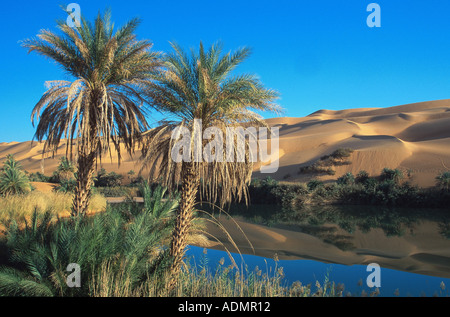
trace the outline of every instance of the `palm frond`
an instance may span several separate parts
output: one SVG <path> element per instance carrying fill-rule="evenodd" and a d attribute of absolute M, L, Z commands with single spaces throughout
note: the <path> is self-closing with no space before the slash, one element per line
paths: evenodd
<path fill-rule="evenodd" d="M 231 76 L 231 72 L 250 55 L 250 49 L 245 47 L 222 56 L 222 43 L 215 43 L 207 51 L 201 42 L 198 52 L 191 50 L 190 56 L 177 43 L 171 43 L 174 52 L 164 55 L 164 69 L 154 76 L 154 80 L 146 85 L 146 94 L 152 99 L 154 107 L 169 115 L 177 117 L 179 122 L 165 122 L 160 126 L 144 134 L 145 146 L 143 153 L 144 168 L 148 168 L 151 179 L 161 179 L 166 187 L 172 188 L 181 182 L 181 164 L 172 161 L 171 152 L 175 143 L 181 140 L 181 136 L 173 139 L 173 133 L 184 125 L 192 130 L 194 120 L 202 120 L 201 136 L 208 127 L 217 127 L 225 134 L 228 127 L 246 124 L 261 126 L 265 125 L 260 114 L 255 111 L 281 112 L 281 108 L 275 102 L 279 94 L 273 90 L 264 88 L 256 76 L 247 74 Z M 195 164 L 204 194 L 210 199 L 224 203 L 245 197 L 246 185 L 250 180 L 253 162 L 228 162 L 225 158 L 217 162 L 201 163 Z M 191 139 L 189 143 L 193 144 L 195 140 Z"/>
<path fill-rule="evenodd" d="M 47 149 L 55 153 L 62 138 L 79 139 L 78 146 L 100 147 L 99 154 L 108 150 L 112 142 L 117 151 L 122 140 L 129 151 L 134 150 L 134 143 L 137 135 L 148 128 L 145 116 L 145 110 L 141 107 L 146 101 L 141 92 L 144 83 L 149 81 L 149 76 L 160 65 L 158 53 L 149 51 L 153 44 L 145 40 L 137 40 L 134 33 L 141 20 L 132 19 L 116 31 L 111 21 L 111 12 L 107 11 L 103 16 L 99 14 L 92 25 L 83 18 L 80 28 L 72 28 L 62 21 L 57 25 L 62 34 L 43 29 L 36 38 L 24 40 L 21 44 L 31 52 L 34 51 L 53 60 L 74 78 L 73 82 L 53 82 L 32 111 L 32 123 L 38 122 L 35 138 L 40 141 L 45 139 Z M 66 152 L 71 152 L 73 143 L 66 142 Z"/>

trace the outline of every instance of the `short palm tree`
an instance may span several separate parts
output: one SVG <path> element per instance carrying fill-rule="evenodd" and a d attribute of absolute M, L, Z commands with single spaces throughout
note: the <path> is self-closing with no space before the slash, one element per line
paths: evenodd
<path fill-rule="evenodd" d="M 13 156 L 9 154 L 7 157 L 3 167 L 0 170 L 0 195 L 6 196 L 11 195 L 24 194 L 30 192 L 32 188 L 28 177 L 23 170 L 19 162 L 17 162 Z"/>
<path fill-rule="evenodd" d="M 275 91 L 264 88 L 260 81 L 253 75 L 231 75 L 232 71 L 249 56 L 250 50 L 245 48 L 223 55 L 221 45 L 215 44 L 206 52 L 201 42 L 198 53 L 192 50 L 190 55 L 185 52 L 176 44 L 172 44 L 174 52 L 163 56 L 164 67 L 147 87 L 146 93 L 153 101 L 153 106 L 163 112 L 171 121 L 165 120 L 157 127 L 145 133 L 143 156 L 144 160 L 143 168 L 149 168 L 150 177 L 161 180 L 166 187 L 174 188 L 181 184 L 181 193 L 175 228 L 172 237 L 170 252 L 173 259 L 172 273 L 176 274 L 180 267 L 186 245 L 186 240 L 194 215 L 194 209 L 197 193 L 205 194 L 208 200 L 223 204 L 247 196 L 247 186 L 251 179 L 253 165 L 247 154 L 242 162 L 226 162 L 225 152 L 217 148 L 211 152 L 223 156 L 223 163 L 216 159 L 212 162 L 196 162 L 194 157 L 196 136 L 203 133 L 209 127 L 219 128 L 225 135 L 226 128 L 251 123 L 261 126 L 266 125 L 257 111 L 280 111 L 279 106 L 274 102 L 278 95 Z M 181 126 L 191 130 L 190 139 L 185 140 L 192 150 L 187 150 L 187 160 L 174 161 L 172 157 L 175 142 L 181 141 L 181 137 L 172 138 L 172 133 L 179 131 Z M 201 120 L 201 127 L 195 124 L 195 120 Z"/>
<path fill-rule="evenodd" d="M 3 164 L 5 164 L 4 165 L 1 170 L 4 171 L 7 169 L 16 169 L 23 170 L 22 166 L 21 166 L 20 162 L 18 162 L 12 154 L 7 154 L 6 157 L 6 159 Z"/>
<path fill-rule="evenodd" d="M 57 168 L 54 174 L 59 182 L 66 182 L 71 180 L 74 179 L 76 170 L 74 164 L 66 157 L 64 156 L 60 158 L 60 163 Z"/>
<path fill-rule="evenodd" d="M 122 143 L 131 154 L 134 149 L 138 135 L 148 127 L 143 106 L 145 101 L 140 92 L 143 85 L 159 64 L 158 54 L 150 51 L 152 45 L 149 41 L 136 39 L 135 31 L 139 23 L 139 19 L 133 19 L 115 31 L 108 10 L 102 17 L 99 13 L 93 25 L 82 18 L 80 27 L 72 28 L 62 22 L 57 23 L 62 35 L 43 29 L 35 39 L 28 39 L 23 42 L 23 46 L 53 60 L 62 67 L 64 71 L 73 77 L 73 81 L 53 81 L 47 83 L 47 90 L 32 111 L 32 122 L 39 120 L 34 138 L 41 142 L 45 137 L 44 154 L 48 149 L 55 154 L 62 138 L 67 138 L 66 155 L 72 156 L 72 149 L 75 143 L 77 147 L 77 182 L 72 210 L 72 214 L 82 214 L 86 212 L 90 195 L 96 161 L 113 148 L 117 151 L 120 163 L 121 156 L 120 147 Z"/>

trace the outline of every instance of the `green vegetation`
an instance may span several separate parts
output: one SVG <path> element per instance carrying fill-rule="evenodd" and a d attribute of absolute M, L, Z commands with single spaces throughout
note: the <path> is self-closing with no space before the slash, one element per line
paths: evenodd
<path fill-rule="evenodd" d="M 16 161 L 12 155 L 8 155 L 6 160 L 0 172 L 0 195 L 5 196 L 23 194 L 30 192 L 32 188 L 28 177 L 23 170 L 20 164 Z"/>
<path fill-rule="evenodd" d="M 96 187 L 118 187 L 122 185 L 123 175 L 118 174 L 114 172 L 107 173 L 105 169 L 101 168 L 102 169 L 97 172 L 97 177 L 95 178 L 94 183 Z"/>
<path fill-rule="evenodd" d="M 437 185 L 439 187 L 448 192 L 450 189 L 450 171 L 447 171 L 442 173 L 436 177 Z"/>
<path fill-rule="evenodd" d="M 340 185 L 351 185 L 355 184 L 355 178 L 353 174 L 351 173 L 347 173 L 337 179 L 337 184 Z"/>
<path fill-rule="evenodd" d="M 273 272 L 264 273 L 258 268 L 251 272 L 240 270 L 234 266 L 224 267 L 221 263 L 214 273 L 205 267 L 190 266 L 188 261 L 173 286 L 169 269 L 171 261 L 168 247 L 172 230 L 175 224 L 175 212 L 178 206 L 179 195 L 170 195 L 162 186 L 152 190 L 149 185 L 143 184 L 140 189 L 144 197 L 144 205 L 130 202 L 107 207 L 107 212 L 88 217 L 79 216 L 68 218 L 59 218 L 55 221 L 50 207 L 45 213 L 36 207 L 29 220 L 21 224 L 13 218 L 6 221 L 5 236 L 0 239 L 0 248 L 3 252 L 0 257 L 0 296 L 90 296 L 94 297 L 173 296 L 342 296 L 343 288 L 334 284 L 326 278 L 322 285 L 318 281 L 314 287 L 296 282 L 289 286 L 285 285 L 283 269 L 277 266 Z M 70 287 L 66 284 L 68 263 L 77 263 L 80 267 L 81 273 L 80 287 Z"/>
<path fill-rule="evenodd" d="M 384 168 L 381 173 L 380 178 L 383 181 L 391 181 L 395 183 L 395 184 L 399 184 L 400 182 L 404 177 L 404 175 L 402 171 L 398 169 L 394 169 Z"/>
<path fill-rule="evenodd" d="M 364 171 L 359 172 L 356 177 L 351 173 L 346 173 L 335 182 L 325 183 L 315 178 L 306 184 L 286 183 L 280 183 L 271 178 L 252 181 L 249 190 L 252 203 L 278 204 L 288 207 L 299 207 L 307 205 L 334 205 L 339 204 L 354 205 L 377 205 L 388 206 L 446 208 L 450 202 L 450 192 L 448 188 L 447 177 L 450 173 L 443 173 L 437 177 L 438 187 L 425 189 L 414 186 L 407 181 L 401 182 L 404 177 L 403 172 L 397 169 L 384 168 L 379 177 L 369 177 L 368 173 Z"/>
<path fill-rule="evenodd" d="M 364 170 L 362 170 L 356 175 L 355 182 L 358 184 L 364 184 L 369 181 L 370 178 L 368 172 Z"/>
<path fill-rule="evenodd" d="M 0 271 L 0 291 L 1 295 L 24 296 L 87 296 L 103 291 L 102 278 L 106 274 L 109 279 L 109 286 L 113 288 L 128 287 L 134 293 L 152 273 L 163 267 L 164 242 L 169 238 L 173 224 L 170 216 L 177 207 L 177 201 L 168 196 L 163 200 L 164 191 L 155 191 L 152 201 L 146 203 L 143 209 L 136 204 L 121 205 L 114 208 L 109 207 L 107 212 L 88 218 L 80 216 L 66 220 L 60 219 L 53 223 L 50 211 L 44 213 L 34 212 L 30 221 L 23 227 L 11 220 L 6 230 L 6 249 L 9 256 L 5 265 Z M 66 268 L 69 263 L 78 263 L 82 272 L 81 288 L 69 288 L 66 282 Z M 118 279 L 122 282 L 117 284 L 112 282 Z"/>
<path fill-rule="evenodd" d="M 351 161 L 347 160 L 355 150 L 348 148 L 339 148 L 329 155 L 322 156 L 321 158 L 312 165 L 308 166 L 301 167 L 298 173 L 301 174 L 310 174 L 321 175 L 319 174 L 335 175 L 336 171 L 331 167 L 338 166 L 347 165 L 351 164 Z"/>
<path fill-rule="evenodd" d="M 46 176 L 46 175 L 40 172 L 36 172 L 34 173 L 30 173 L 28 176 L 30 181 L 33 182 L 40 182 L 53 183 L 55 182 L 52 176 Z"/>
<path fill-rule="evenodd" d="M 73 163 L 64 156 L 60 158 L 60 162 L 56 170 L 53 175 L 54 178 L 56 182 L 61 182 L 59 183 L 65 182 L 76 179 L 76 169 Z"/>

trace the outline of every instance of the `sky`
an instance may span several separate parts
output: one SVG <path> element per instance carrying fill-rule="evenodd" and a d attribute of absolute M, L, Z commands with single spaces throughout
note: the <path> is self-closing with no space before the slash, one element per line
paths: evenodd
<path fill-rule="evenodd" d="M 200 40 L 207 46 L 221 40 L 225 52 L 244 46 L 252 48 L 252 55 L 238 68 L 236 72 L 257 74 L 266 87 L 277 90 L 281 97 L 278 102 L 284 109 L 283 117 L 302 117 L 322 109 L 338 110 L 352 108 L 387 107 L 417 102 L 450 98 L 450 0 L 375 0 L 380 9 L 381 26 L 370 28 L 367 24 L 367 7 L 373 0 L 279 0 L 275 1 L 259 0 L 189 0 L 160 1 L 154 0 L 72 0 L 68 2 L 50 0 L 32 1 L 1 1 L 0 14 L 1 27 L 0 73 L 0 142 L 19 142 L 32 140 L 36 129 L 31 125 L 31 111 L 45 91 L 44 82 L 50 80 L 68 80 L 67 76 L 55 63 L 21 47 L 20 41 L 37 35 L 40 29 L 56 30 L 56 20 L 65 20 L 68 14 L 60 8 L 72 2 L 79 4 L 82 13 L 89 21 L 107 8 L 111 8 L 113 20 L 118 27 L 136 16 L 143 20 L 137 31 L 138 39 L 149 39 L 154 43 L 153 50 L 171 52 L 169 41 L 175 41 L 185 48 L 198 48 Z M 151 112 L 149 121 L 153 126 L 159 117 Z M 274 114 L 265 114 L 267 119 Z"/>

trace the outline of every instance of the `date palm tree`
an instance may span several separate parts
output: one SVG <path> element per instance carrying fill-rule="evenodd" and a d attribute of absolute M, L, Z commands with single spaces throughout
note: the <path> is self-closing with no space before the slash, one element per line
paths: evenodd
<path fill-rule="evenodd" d="M 171 44 L 174 52 L 167 54 L 163 57 L 164 67 L 147 87 L 146 93 L 152 99 L 153 106 L 163 112 L 168 117 L 158 127 L 144 133 L 143 168 L 149 170 L 150 177 L 158 179 L 169 188 L 175 188 L 181 184 L 181 194 L 175 226 L 170 247 L 170 253 L 173 258 L 172 273 L 177 275 L 184 255 L 186 241 L 193 218 L 197 194 L 204 195 L 211 202 L 218 202 L 222 205 L 235 199 L 239 200 L 247 197 L 247 186 L 251 179 L 253 164 L 249 159 L 248 153 L 242 156 L 244 160 L 227 163 L 225 151 L 218 146 L 210 148 L 210 153 L 222 158 L 207 162 L 196 159 L 195 149 L 198 135 L 202 136 L 208 128 L 213 127 L 219 130 L 210 138 L 219 141 L 229 128 L 245 124 L 266 125 L 257 111 L 272 111 L 277 112 L 281 109 L 275 102 L 279 94 L 271 89 L 266 89 L 253 74 L 233 75 L 232 71 L 249 56 L 250 51 L 247 47 L 223 55 L 221 44 L 214 44 L 207 51 L 201 42 L 198 53 L 193 50 L 188 55 L 178 44 Z M 175 144 L 181 141 L 188 145 L 180 151 L 173 151 Z M 240 151 L 236 146 L 232 152 L 236 158 Z M 191 132 L 188 136 L 180 132 L 184 128 Z M 204 140 L 200 141 L 202 146 L 206 145 Z M 179 160 L 180 155 L 185 159 Z"/>
<path fill-rule="evenodd" d="M 0 170 L 0 195 L 6 196 L 11 195 L 24 194 L 30 192 L 32 189 L 29 179 L 19 162 L 15 160 L 14 155 L 8 154 L 4 163 L 4 165 Z"/>
<path fill-rule="evenodd" d="M 56 169 L 56 170 L 53 175 L 55 175 L 54 176 L 58 182 L 66 182 L 75 179 L 75 175 L 76 171 L 74 164 L 66 157 L 64 156 L 60 158 L 60 162 Z"/>
<path fill-rule="evenodd" d="M 141 21 L 135 18 L 116 30 L 111 20 L 111 13 L 107 10 L 104 15 L 98 14 L 93 25 L 82 17 L 80 27 L 70 27 L 63 22 L 58 22 L 59 34 L 46 30 L 40 31 L 36 38 L 24 40 L 22 45 L 30 51 L 34 51 L 56 62 L 74 80 L 68 81 L 52 81 L 46 83 L 48 89 L 34 107 L 31 117 L 33 126 L 38 119 L 35 137 L 39 142 L 45 139 L 44 153 L 48 150 L 55 153 L 62 139 L 66 138 L 66 156 L 72 157 L 72 151 L 75 143 L 77 158 L 77 181 L 72 210 L 73 215 L 86 213 L 90 195 L 95 165 L 102 155 L 114 149 L 118 152 L 119 164 L 121 159 L 121 144 L 132 154 L 141 131 L 148 129 L 143 105 L 145 101 L 140 92 L 149 75 L 159 66 L 159 54 L 149 51 L 153 44 L 146 40 L 137 40 L 135 31 Z"/>

